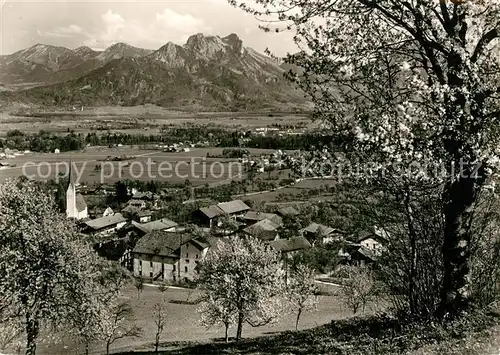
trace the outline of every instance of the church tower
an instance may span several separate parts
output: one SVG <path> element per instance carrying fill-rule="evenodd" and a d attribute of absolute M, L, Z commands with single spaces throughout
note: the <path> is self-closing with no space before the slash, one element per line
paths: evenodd
<path fill-rule="evenodd" d="M 68 187 L 66 193 L 66 214 L 67 218 L 83 219 L 88 217 L 88 213 L 87 206 L 83 197 L 81 194 L 77 194 L 76 188 L 76 184 L 75 175 L 72 170 L 73 170 L 73 165 L 71 159 L 70 162 L 68 178 Z"/>

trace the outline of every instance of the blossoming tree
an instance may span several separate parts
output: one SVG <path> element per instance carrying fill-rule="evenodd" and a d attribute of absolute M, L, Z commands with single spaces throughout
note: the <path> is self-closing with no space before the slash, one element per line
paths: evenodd
<path fill-rule="evenodd" d="M 119 285 L 102 278 L 112 270 L 107 262 L 101 260 L 89 244 L 76 232 L 73 223 L 57 212 L 57 208 L 50 196 L 40 184 L 24 179 L 9 181 L 0 185 L 0 274 L 0 322 L 16 321 L 23 325 L 26 338 L 26 354 L 32 355 L 36 353 L 36 346 L 43 329 L 67 330 L 72 329 L 72 333 L 88 340 L 97 335 L 93 331 L 107 313 L 108 306 L 116 297 Z"/>
<path fill-rule="evenodd" d="M 203 323 L 208 326 L 220 323 L 224 324 L 226 331 L 226 341 L 228 327 L 234 323 L 237 325 L 236 340 L 241 340 L 244 322 L 254 327 L 267 324 L 275 320 L 281 310 L 279 293 L 283 290 L 283 272 L 278 253 L 257 239 L 249 237 L 244 239 L 236 237 L 221 239 L 210 249 L 205 258 L 200 264 L 200 271 L 198 282 L 204 302 L 200 309 Z"/>
<path fill-rule="evenodd" d="M 431 165 L 445 167 L 448 174 L 432 174 L 421 168 L 404 177 L 414 182 L 424 181 L 441 184 L 442 210 L 445 222 L 443 235 L 442 256 L 444 270 L 440 305 L 436 313 L 440 316 L 457 312 L 469 302 L 468 280 L 472 216 L 477 197 L 495 170 L 498 159 L 498 121 L 500 114 L 500 2 L 496 0 L 268 0 L 242 1 L 230 0 L 232 4 L 265 20 L 273 21 L 262 27 L 295 31 L 295 41 L 303 50 L 285 60 L 302 68 L 289 74 L 312 99 L 316 106 L 315 116 L 330 123 L 332 131 L 355 138 L 356 150 L 369 156 L 377 169 L 397 166 L 398 171 Z"/>

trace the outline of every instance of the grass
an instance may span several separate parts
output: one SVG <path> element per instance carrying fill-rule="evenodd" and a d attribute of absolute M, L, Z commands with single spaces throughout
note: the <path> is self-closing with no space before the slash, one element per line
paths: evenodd
<path fill-rule="evenodd" d="M 198 306 L 195 302 L 199 295 L 196 291 L 181 289 L 171 288 L 166 291 L 168 321 L 161 340 L 168 348 L 173 344 L 193 344 L 190 342 L 211 342 L 224 336 L 223 328 L 215 327 L 208 329 L 199 324 L 200 317 L 197 311 Z M 159 301 L 161 296 L 156 287 L 146 286 L 139 299 L 137 299 L 137 290 L 132 286 L 128 286 L 124 293 L 124 299 L 132 305 L 136 319 L 135 324 L 143 329 L 141 338 L 121 339 L 111 346 L 114 352 L 123 352 L 140 350 L 149 351 L 153 349 L 155 327 L 152 317 L 152 310 L 155 303 Z M 320 296 L 317 310 L 303 313 L 298 329 L 310 329 L 330 323 L 334 319 L 341 319 L 353 316 L 352 312 L 346 308 L 338 296 Z M 295 329 L 295 314 L 286 314 L 275 324 L 257 328 L 246 326 L 243 330 L 244 338 L 254 338 Z M 84 348 L 71 339 L 64 339 L 62 343 L 54 344 L 43 344 L 38 347 L 38 355 L 64 355 L 75 354 Z M 93 344 L 91 348 L 91 354 L 103 354 L 103 344 Z M 373 304 L 367 312 L 373 313 L 383 309 L 381 305 Z M 327 285 L 320 285 L 325 292 L 329 289 L 333 294 L 334 289 Z M 234 335 L 236 329 L 231 329 L 229 334 Z"/>
<path fill-rule="evenodd" d="M 201 124 L 222 126 L 233 129 L 264 127 L 275 123 L 283 125 L 302 124 L 309 128 L 314 128 L 319 125 L 311 121 L 307 114 L 280 113 L 272 113 L 272 117 L 268 112 L 191 112 L 170 110 L 152 105 L 124 107 L 109 106 L 90 108 L 84 108 L 83 112 L 76 112 L 63 110 L 55 112 L 41 108 L 34 108 L 30 109 L 35 115 L 39 113 L 41 117 L 24 117 L 15 114 L 16 109 L 0 109 L 0 135 L 12 129 L 20 129 L 21 131 L 35 133 L 42 129 L 51 132 L 64 132 L 69 128 L 78 133 L 88 133 L 92 126 L 101 122 L 115 121 L 137 123 L 142 127 L 128 130 L 112 129 L 113 132 L 144 133 L 143 127 L 150 127 L 150 134 L 159 133 L 159 126 L 167 125 Z"/>
<path fill-rule="evenodd" d="M 164 348 L 162 354 L 186 355 L 191 354 L 243 354 L 247 355 L 268 354 L 289 354 L 304 355 L 315 354 L 360 355 L 376 354 L 383 355 L 405 354 L 414 355 L 476 355 L 497 354 L 500 347 L 499 339 L 498 315 L 472 314 L 465 320 L 450 324 L 445 327 L 435 324 L 428 324 L 417 323 L 401 324 L 397 319 L 384 315 L 379 315 L 338 320 L 334 320 L 329 324 L 310 329 L 299 331 L 286 331 L 278 334 L 250 339 L 246 339 L 239 343 L 232 342 L 227 344 L 220 341 L 206 342 L 183 342 L 162 344 Z M 133 354 L 148 354 L 152 352 L 139 352 Z M 132 354 L 124 352 L 122 355 Z"/>

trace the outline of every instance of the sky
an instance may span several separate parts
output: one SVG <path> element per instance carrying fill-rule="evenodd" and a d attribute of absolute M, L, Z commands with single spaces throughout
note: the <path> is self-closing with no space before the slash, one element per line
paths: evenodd
<path fill-rule="evenodd" d="M 0 54 L 9 54 L 39 43 L 62 46 L 73 49 L 83 45 L 99 50 L 104 49 L 117 42 L 123 42 L 142 48 L 157 49 L 169 41 L 179 44 L 184 44 L 189 36 L 198 33 L 223 36 L 235 33 L 243 40 L 244 46 L 263 52 L 268 47 L 274 55 L 282 56 L 289 52 L 296 52 L 297 48 L 293 42 L 293 33 L 266 33 L 258 28 L 259 20 L 239 9 L 233 7 L 224 0 L 126 0 L 110 0 L 106 1 L 98 0 L 84 1 L 64 0 L 0 0 L 1 7 L 0 16 Z"/>

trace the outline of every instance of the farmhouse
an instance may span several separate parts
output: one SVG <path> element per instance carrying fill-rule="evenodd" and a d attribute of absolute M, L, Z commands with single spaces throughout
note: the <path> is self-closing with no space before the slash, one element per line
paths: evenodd
<path fill-rule="evenodd" d="M 299 215 L 299 213 L 294 207 L 288 206 L 290 207 L 286 207 L 279 209 L 280 210 L 276 211 L 276 214 L 282 217 L 288 216 L 293 217 Z"/>
<path fill-rule="evenodd" d="M 193 219 L 201 226 L 212 227 L 213 221 L 222 216 L 227 215 L 233 218 L 242 217 L 246 212 L 250 210 L 250 207 L 246 205 L 243 201 L 239 200 L 232 200 L 234 201 L 224 202 L 218 204 L 205 207 L 199 209 L 193 213 Z"/>
<path fill-rule="evenodd" d="M 157 230 L 149 233 L 142 237 L 137 243 L 132 253 L 134 276 L 144 278 L 153 281 L 181 281 L 192 280 L 196 277 L 198 261 L 202 260 L 209 248 L 209 242 L 199 239 L 193 239 L 191 235 L 180 233 L 174 233 Z"/>
<path fill-rule="evenodd" d="M 378 256 L 382 253 L 384 249 L 384 245 L 387 241 L 385 235 L 381 233 L 375 228 L 375 232 L 362 231 L 359 235 L 357 241 L 361 247 L 369 251 L 376 256 Z"/>
<path fill-rule="evenodd" d="M 174 232 L 179 224 L 166 218 L 163 219 L 152 221 L 145 223 L 139 223 L 133 220 L 132 223 L 135 227 L 135 228 L 139 230 L 139 235 L 143 235 L 153 231 L 157 231 Z"/>
<path fill-rule="evenodd" d="M 314 244 L 316 241 L 323 244 L 342 239 L 343 233 L 333 228 L 320 224 L 314 222 L 302 230 L 302 235 Z"/>
<path fill-rule="evenodd" d="M 249 235 L 267 242 L 279 239 L 279 225 L 273 222 L 268 219 L 264 219 L 243 229 L 243 235 Z"/>
<path fill-rule="evenodd" d="M 145 209 L 147 205 L 145 200 L 137 199 L 132 198 L 128 203 L 128 206 L 131 206 L 140 209 Z"/>
<path fill-rule="evenodd" d="M 99 218 L 85 222 L 86 230 L 91 233 L 102 236 L 107 236 L 111 234 L 125 226 L 127 221 L 120 213 L 116 213 L 116 214 Z"/>
<path fill-rule="evenodd" d="M 266 213 L 255 211 L 247 211 L 240 219 L 248 226 L 249 226 L 260 221 L 267 219 L 271 221 L 280 226 L 282 225 L 282 218 L 276 214 L 272 213 Z"/>
<path fill-rule="evenodd" d="M 219 217 L 224 215 L 224 211 L 223 211 L 216 205 L 212 205 L 207 207 L 203 207 L 199 209 L 193 213 L 193 219 L 198 225 L 212 227 L 215 220 Z"/>
<path fill-rule="evenodd" d="M 290 253 L 292 254 L 298 251 L 307 249 L 311 248 L 311 243 L 305 238 L 300 236 L 298 237 L 293 237 L 289 239 L 280 239 L 270 242 L 269 245 L 274 249 L 279 252 L 284 253 Z"/>
<path fill-rule="evenodd" d="M 231 217 L 236 217 L 243 216 L 246 212 L 250 210 L 250 207 L 240 200 L 234 200 L 232 201 L 219 203 L 217 205 L 223 212 Z"/>
<path fill-rule="evenodd" d="M 136 220 L 137 218 L 140 223 L 147 223 L 151 221 L 152 217 L 152 212 L 148 210 L 142 210 L 140 211 L 139 211 L 135 214 Z"/>

